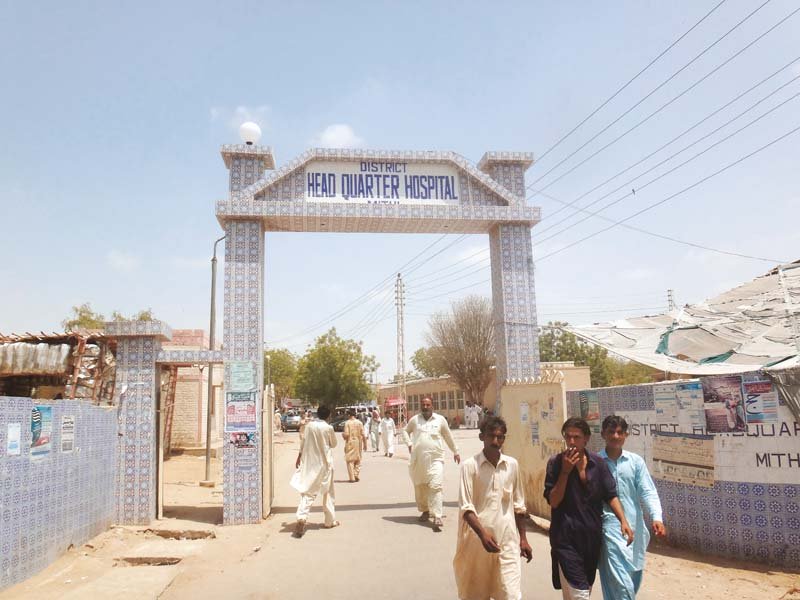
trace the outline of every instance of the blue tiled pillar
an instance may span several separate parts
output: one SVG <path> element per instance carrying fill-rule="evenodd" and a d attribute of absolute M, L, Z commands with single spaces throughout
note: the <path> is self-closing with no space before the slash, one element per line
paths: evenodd
<path fill-rule="evenodd" d="M 117 338 L 115 401 L 118 407 L 119 429 L 118 459 L 116 480 L 117 498 L 117 523 L 129 525 L 146 525 L 156 518 L 156 457 L 157 439 L 156 396 L 157 377 L 156 360 L 162 341 L 171 339 L 171 330 L 167 325 L 158 321 L 123 321 L 106 323 L 105 328 L 106 334 Z"/>

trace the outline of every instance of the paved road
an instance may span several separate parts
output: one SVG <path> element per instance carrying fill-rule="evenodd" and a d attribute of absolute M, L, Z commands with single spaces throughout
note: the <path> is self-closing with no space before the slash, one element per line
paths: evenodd
<path fill-rule="evenodd" d="M 341 445 L 336 449 L 335 482 L 337 516 L 343 526 L 332 530 L 323 530 L 321 509 L 318 505 L 313 510 L 306 535 L 300 540 L 291 537 L 298 495 L 288 485 L 296 453 L 296 444 L 282 444 L 276 467 L 276 492 L 273 515 L 260 529 L 263 541 L 262 549 L 232 565 L 222 551 L 228 544 L 225 539 L 239 530 L 244 535 L 252 535 L 253 528 L 221 528 L 218 567 L 201 574 L 195 566 L 179 576 L 161 597 L 174 599 L 216 597 L 294 599 L 342 599 L 357 596 L 372 599 L 443 599 L 456 597 L 451 563 L 455 548 L 457 517 L 457 466 L 448 459 L 445 475 L 445 527 L 442 533 L 434 533 L 428 524 L 419 524 L 407 470 L 407 452 L 403 446 L 392 459 L 368 451 L 363 465 L 361 483 L 348 484 Z M 546 535 L 532 530 L 528 535 L 534 549 L 534 561 L 523 567 L 524 599 L 560 598 L 561 594 L 551 588 L 549 550 Z M 481 447 L 476 431 L 455 431 L 455 436 L 464 457 L 477 453 Z M 283 440 L 296 440 L 296 434 L 287 433 Z M 214 559 L 208 555 L 203 562 L 214 564 Z M 599 589 L 592 597 L 600 598 Z"/>

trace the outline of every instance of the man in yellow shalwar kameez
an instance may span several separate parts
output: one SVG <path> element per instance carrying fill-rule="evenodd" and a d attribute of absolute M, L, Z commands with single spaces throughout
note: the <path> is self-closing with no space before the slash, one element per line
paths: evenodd
<path fill-rule="evenodd" d="M 362 456 L 362 450 L 366 451 L 366 438 L 362 422 L 356 418 L 356 411 L 352 409 L 348 411 L 349 419 L 346 421 L 343 433 L 343 437 L 345 441 L 345 456 L 348 472 L 349 482 L 358 482 L 360 479 L 360 468 Z"/>

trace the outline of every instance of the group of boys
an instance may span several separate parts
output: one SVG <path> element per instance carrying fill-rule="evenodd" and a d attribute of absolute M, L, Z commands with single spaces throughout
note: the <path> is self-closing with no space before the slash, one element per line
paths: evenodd
<path fill-rule="evenodd" d="M 568 448 L 549 460 L 546 472 L 544 495 L 552 509 L 550 536 L 553 588 L 561 590 L 564 600 L 588 600 L 599 568 L 604 600 L 633 600 L 641 584 L 645 552 L 650 538 L 642 505 L 649 515 L 655 535 L 665 536 L 661 507 L 655 487 L 642 457 L 623 449 L 629 426 L 621 416 L 608 416 L 601 424 L 606 447 L 598 455 L 586 449 L 592 432 L 584 419 L 568 418 L 561 431 Z M 459 493 L 459 529 L 453 566 L 460 600 L 517 600 L 521 598 L 521 558 L 532 561 L 532 549 L 526 538 L 525 523 L 527 513 L 522 479 L 516 459 L 501 453 L 508 429 L 503 418 L 488 415 L 479 425 L 483 450 L 461 463 Z M 442 529 L 442 488 L 444 468 L 444 441 L 453 453 L 456 464 L 461 459 L 445 418 L 433 412 L 430 398 L 421 401 L 421 412 L 410 419 L 403 433 L 410 455 L 410 471 L 421 521 L 432 520 L 434 532 Z M 333 487 L 332 449 L 337 443 L 331 427 L 325 422 L 330 411 L 321 406 L 317 418 L 306 426 L 291 485 L 301 493 L 295 530 L 296 537 L 302 537 L 311 503 L 322 492 L 326 528 L 336 527 Z M 359 447 L 367 442 L 361 433 Z"/>

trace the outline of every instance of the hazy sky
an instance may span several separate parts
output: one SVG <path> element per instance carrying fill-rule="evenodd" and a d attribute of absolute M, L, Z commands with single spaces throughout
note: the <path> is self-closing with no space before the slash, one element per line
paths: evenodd
<path fill-rule="evenodd" d="M 800 14 L 791 17 L 619 141 L 602 148 L 687 89 L 799 7 L 792 0 L 772 0 L 645 100 L 647 95 L 760 5 L 760 1 L 729 0 L 551 152 L 552 146 L 720 2 L 597 1 L 567 2 L 301 2 L 37 3 L 3 2 L 0 11 L 0 66 L 5 85 L 0 96 L 0 220 L 4 244 L 0 270 L 0 333 L 57 329 L 72 305 L 88 302 L 107 315 L 149 307 L 174 328 L 207 328 L 211 247 L 220 232 L 213 203 L 226 195 L 227 173 L 219 154 L 221 144 L 238 142 L 237 126 L 246 119 L 259 122 L 280 166 L 311 146 L 454 150 L 475 163 L 487 149 L 531 151 L 541 158 L 529 171 L 527 182 L 551 197 L 530 194 L 529 204 L 542 206 L 544 220 L 533 229 L 539 319 L 585 323 L 659 311 L 666 305 L 666 290 L 673 287 L 678 303 L 695 302 L 767 271 L 774 263 L 717 254 L 618 226 L 551 256 L 547 255 L 610 225 L 598 216 L 576 214 L 552 198 L 598 209 L 619 200 L 600 214 L 618 220 L 675 194 L 798 127 L 799 60 L 623 175 L 586 194 L 800 56 Z M 265 337 L 298 353 L 329 326 L 364 341 L 365 349 L 379 358 L 381 381 L 395 373 L 395 329 L 389 280 L 336 319 L 331 316 L 386 278 L 440 236 L 268 233 Z M 800 193 L 798 183 L 799 132 L 627 222 L 647 231 L 706 246 L 781 261 L 798 259 Z M 407 355 L 423 344 L 427 316 L 469 292 L 489 295 L 486 236 L 452 236 L 435 244 L 408 272 Z M 647 184 L 787 100 L 784 105 L 665 177 Z M 635 181 L 630 180 L 704 136 L 708 137 Z M 581 150 L 582 145 L 636 105 Z M 765 97 L 742 117 L 723 125 Z"/>

